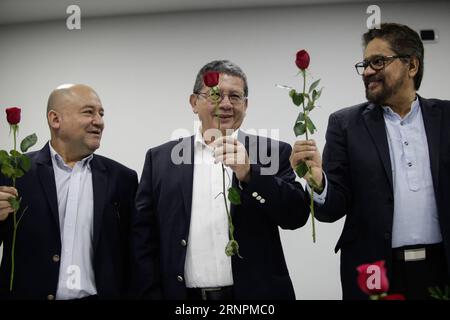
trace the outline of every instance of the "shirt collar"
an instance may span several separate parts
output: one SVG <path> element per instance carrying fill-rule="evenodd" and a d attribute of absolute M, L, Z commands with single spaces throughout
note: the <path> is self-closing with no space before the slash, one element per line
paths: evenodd
<path fill-rule="evenodd" d="M 406 116 L 402 119 L 401 119 L 399 115 L 392 110 L 389 106 L 382 106 L 384 113 L 384 114 L 388 119 L 393 120 L 397 120 L 401 121 L 405 123 L 410 123 L 415 117 L 418 113 L 420 108 L 420 103 L 417 95 L 416 98 L 411 104 L 411 109 Z"/>
<path fill-rule="evenodd" d="M 58 166 L 58 167 L 63 168 L 70 168 L 64 161 L 63 159 L 56 151 L 52 146 L 50 140 L 49 143 L 49 147 L 52 160 L 54 160 Z M 77 162 L 81 162 L 81 166 L 85 167 L 83 166 L 89 165 L 93 157 L 93 154 L 91 154 Z"/>

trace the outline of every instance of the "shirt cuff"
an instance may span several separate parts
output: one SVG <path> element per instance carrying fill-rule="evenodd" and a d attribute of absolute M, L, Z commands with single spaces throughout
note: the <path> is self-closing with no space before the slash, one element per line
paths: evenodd
<path fill-rule="evenodd" d="M 320 205 L 322 205 L 325 203 L 326 199 L 327 191 L 327 187 L 328 183 L 327 182 L 327 178 L 325 172 L 323 172 L 324 180 L 324 187 L 323 191 L 319 194 L 314 191 L 314 202 Z M 311 195 L 311 188 L 307 182 L 306 187 L 309 195 L 310 193 Z"/>

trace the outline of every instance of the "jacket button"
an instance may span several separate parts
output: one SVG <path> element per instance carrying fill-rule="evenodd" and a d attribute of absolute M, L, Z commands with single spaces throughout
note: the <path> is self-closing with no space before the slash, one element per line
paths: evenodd
<path fill-rule="evenodd" d="M 60 261 L 60 256 L 56 254 L 52 257 L 53 262 L 55 262 L 55 263 Z"/>
<path fill-rule="evenodd" d="M 387 231 L 384 235 L 384 237 L 387 241 L 388 240 L 391 238 L 391 234 L 388 232 Z"/>
<path fill-rule="evenodd" d="M 181 244 L 184 248 L 187 244 L 187 243 L 185 239 L 183 239 L 181 240 Z"/>
<path fill-rule="evenodd" d="M 257 192 L 253 192 L 252 195 L 255 199 L 258 195 L 258 193 Z"/>
<path fill-rule="evenodd" d="M 54 300 L 55 298 L 55 296 L 51 294 L 50 293 L 47 297 L 47 300 Z"/>
<path fill-rule="evenodd" d="M 182 276 L 178 275 L 177 277 L 177 281 L 179 282 L 183 282 L 183 280 L 184 280 Z"/>

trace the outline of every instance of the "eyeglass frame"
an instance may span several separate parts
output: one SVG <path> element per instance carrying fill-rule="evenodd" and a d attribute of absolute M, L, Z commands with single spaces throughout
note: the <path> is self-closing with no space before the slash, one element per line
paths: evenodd
<path fill-rule="evenodd" d="M 236 104 L 240 104 L 244 103 L 247 98 L 248 97 L 243 94 L 243 95 L 234 94 L 236 93 L 231 94 L 232 96 L 234 95 L 239 97 L 239 101 L 235 102 L 232 101 L 230 97 L 230 93 L 226 94 L 220 93 L 219 97 L 221 98 L 218 101 L 219 103 L 222 102 L 226 95 L 227 97 L 228 95 L 228 100 L 229 100 L 231 104 L 235 105 Z M 195 92 L 194 94 L 203 96 L 204 95 L 207 100 L 211 99 L 211 95 L 210 96 L 209 92 Z M 212 102 L 211 100 L 209 101 Z"/>
<path fill-rule="evenodd" d="M 388 56 L 378 55 L 373 58 L 370 61 L 366 59 L 362 61 L 357 63 L 354 65 L 357 72 L 357 74 L 362 76 L 369 65 L 373 70 L 378 72 L 378 71 L 382 70 L 393 61 L 395 60 L 393 59 L 398 59 L 411 58 L 411 56 L 409 55 L 390 55 Z M 372 64 L 373 60 L 375 60 L 376 59 L 380 59 L 383 63 L 382 67 L 377 67 Z M 358 69 L 360 66 L 364 68 L 361 73 Z"/>

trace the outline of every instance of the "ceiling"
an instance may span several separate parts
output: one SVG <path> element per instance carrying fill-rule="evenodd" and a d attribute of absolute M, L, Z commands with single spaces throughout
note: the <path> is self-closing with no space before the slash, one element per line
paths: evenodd
<path fill-rule="evenodd" d="M 369 3 L 368 1 L 362 0 L 248 0 L 0 0 L 0 24 L 8 24 L 23 23 L 64 19 L 68 17 L 66 10 L 69 5 L 75 4 L 80 7 L 82 17 L 100 17 L 149 13 L 174 12 L 219 9 L 254 8 L 290 6 L 302 5 L 323 4 L 354 3 Z M 406 0 L 379 0 L 375 3 L 388 2 L 408 1 Z"/>

